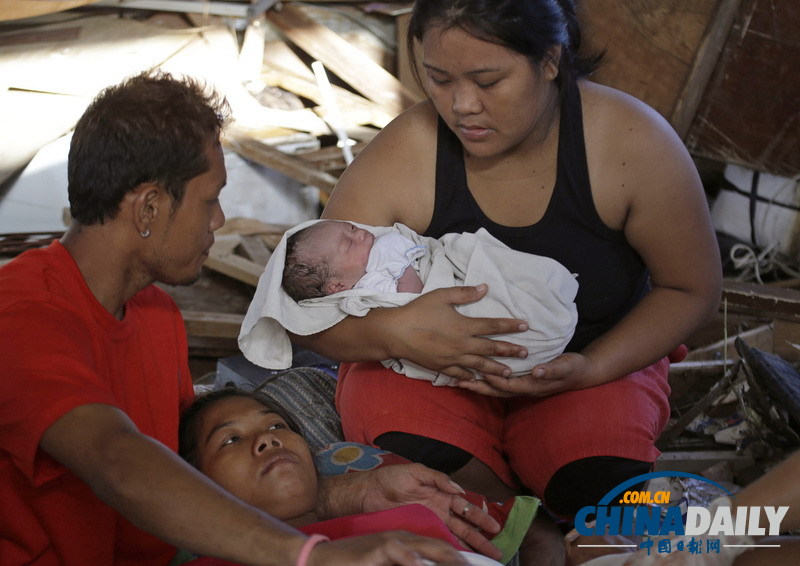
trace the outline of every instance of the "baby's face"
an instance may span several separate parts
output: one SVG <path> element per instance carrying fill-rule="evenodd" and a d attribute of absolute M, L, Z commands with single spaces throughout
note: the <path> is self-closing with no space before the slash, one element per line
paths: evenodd
<path fill-rule="evenodd" d="M 317 253 L 325 258 L 335 273 L 337 281 L 341 284 L 343 289 L 351 289 L 365 274 L 369 256 L 374 240 L 374 235 L 369 231 L 359 228 L 348 222 L 326 222 L 315 235 L 314 247 Z"/>

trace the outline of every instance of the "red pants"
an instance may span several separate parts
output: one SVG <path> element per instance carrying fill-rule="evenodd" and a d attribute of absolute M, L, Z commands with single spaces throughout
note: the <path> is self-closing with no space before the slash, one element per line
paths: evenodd
<path fill-rule="evenodd" d="M 341 416 L 345 439 L 369 445 L 384 432 L 397 431 L 428 437 L 451 444 L 469 452 L 486 464 L 508 485 L 515 486 L 514 474 L 535 494 L 541 497 L 549 480 L 558 469 L 570 462 L 591 456 L 611 456 L 654 462 L 660 453 L 654 445 L 670 416 L 668 375 L 669 360 L 665 358 L 653 365 L 607 384 L 539 399 L 525 397 L 502 399 L 484 396 L 454 387 L 435 387 L 430 382 L 408 378 L 385 368 L 379 363 L 347 363 L 341 365 L 335 403 Z"/>

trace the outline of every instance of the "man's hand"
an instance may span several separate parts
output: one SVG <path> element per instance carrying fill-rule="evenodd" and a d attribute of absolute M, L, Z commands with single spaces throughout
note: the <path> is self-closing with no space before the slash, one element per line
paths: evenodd
<path fill-rule="evenodd" d="M 578 353 L 564 353 L 549 362 L 535 366 L 529 375 L 514 377 L 506 377 L 484 373 L 484 380 L 464 380 L 458 382 L 458 386 L 480 394 L 497 397 L 529 396 L 534 397 L 543 397 L 570 390 L 580 389 L 597 384 L 593 375 L 593 367 L 588 357 Z"/>
<path fill-rule="evenodd" d="M 450 545 L 442 541 L 397 531 L 349 538 L 317 545 L 312 552 L 308 562 L 309 566 L 419 566 L 423 564 L 445 564 L 458 566 L 467 564 L 458 552 Z"/>
<path fill-rule="evenodd" d="M 462 497 L 463 489 L 452 482 L 446 474 L 431 469 L 421 464 L 412 463 L 387 466 L 369 471 L 323 477 L 320 486 L 321 504 L 320 515 L 328 517 L 383 510 L 409 504 L 421 504 L 431 509 L 465 545 L 484 555 L 497 559 L 501 557 L 501 553 L 478 529 L 491 533 L 499 533 L 500 525 L 483 510 L 474 505 L 468 506 L 468 501 Z M 466 515 L 461 514 L 468 508 Z"/>

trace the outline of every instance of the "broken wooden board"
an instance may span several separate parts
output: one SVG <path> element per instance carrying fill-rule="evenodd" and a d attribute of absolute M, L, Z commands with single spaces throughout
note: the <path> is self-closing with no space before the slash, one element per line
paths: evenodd
<path fill-rule="evenodd" d="M 337 178 L 326 172 L 318 170 L 311 164 L 297 156 L 287 154 L 265 143 L 240 133 L 233 132 L 224 138 L 223 143 L 230 149 L 245 158 L 270 168 L 281 173 L 306 185 L 310 185 L 319 188 L 327 197 L 331 193 L 337 180 Z"/>
<path fill-rule="evenodd" d="M 771 349 L 773 342 L 773 324 L 766 324 L 727 337 L 702 347 L 692 349 L 687 355 L 683 363 L 671 364 L 671 371 L 674 366 L 680 366 L 684 363 L 698 362 L 706 360 L 716 360 L 730 363 L 738 359 L 738 354 L 734 346 L 735 340 L 740 339 L 745 341 L 752 346 L 764 349 Z"/>
<path fill-rule="evenodd" d="M 243 314 L 200 311 L 182 310 L 181 312 L 188 335 L 193 337 L 222 338 L 237 339 L 244 318 Z"/>
<path fill-rule="evenodd" d="M 0 5 L 0 21 L 14 20 L 35 17 L 67 10 L 93 3 L 99 0 L 38 0 L 34 1 L 28 0 L 4 0 Z"/>
<path fill-rule="evenodd" d="M 386 111 L 379 105 L 338 86 L 332 85 L 336 101 L 345 123 L 362 125 L 369 124 L 382 128 L 392 120 L 394 116 Z M 322 105 L 322 95 L 316 82 L 311 78 L 302 77 L 283 70 L 276 68 L 262 73 L 261 77 L 263 81 L 270 85 L 276 86 Z M 317 110 L 323 119 L 326 118 L 324 110 Z"/>
<path fill-rule="evenodd" d="M 800 291 L 792 289 L 734 281 L 727 279 L 723 282 L 722 301 L 721 308 L 726 308 L 730 311 L 734 311 L 757 314 L 764 317 L 778 319 L 793 322 L 800 322 Z"/>
<path fill-rule="evenodd" d="M 669 120 L 681 136 L 685 136 L 700 101 L 696 96 L 704 91 L 731 26 L 740 0 L 698 0 L 688 3 L 677 0 L 639 0 L 624 2 L 613 0 L 584 0 L 580 5 L 578 16 L 581 23 L 586 53 L 606 51 L 605 61 L 592 76 L 593 80 L 619 89 L 644 101 Z"/>
<path fill-rule="evenodd" d="M 263 239 L 254 235 L 247 236 L 242 236 L 241 239 L 240 246 L 243 254 L 246 258 L 260 266 L 266 266 L 267 263 L 272 254 L 272 252 L 267 246 Z"/>
<path fill-rule="evenodd" d="M 280 11 L 272 10 L 267 13 L 268 21 L 272 24 L 293 43 L 302 49 L 315 59 L 321 61 L 326 68 L 366 97 L 382 106 L 387 112 L 396 115 L 419 100 L 394 76 L 330 29 L 317 23 L 308 17 L 296 6 L 285 4 Z"/>
<path fill-rule="evenodd" d="M 256 287 L 259 279 L 264 269 L 264 266 L 234 253 L 235 248 L 241 243 L 241 237 L 237 235 L 230 235 L 217 238 L 209 253 L 209 256 L 204 264 L 205 267 L 252 286 Z"/>
<path fill-rule="evenodd" d="M 231 218 L 216 234 L 214 244 L 205 263 L 204 267 L 251 286 L 255 287 L 274 249 L 278 244 L 288 226 L 266 224 L 257 220 L 246 218 Z"/>
<path fill-rule="evenodd" d="M 797 31 L 800 26 L 800 13 L 797 2 L 770 2 L 763 0 L 745 0 L 703 97 L 691 129 L 686 138 L 687 146 L 693 154 L 728 163 L 737 163 L 749 168 L 792 178 L 800 172 L 800 80 L 800 45 L 797 40 Z"/>
<path fill-rule="evenodd" d="M 310 109 L 286 110 L 266 107 L 258 102 L 247 90 L 243 84 L 244 79 L 238 63 L 239 52 L 236 38 L 230 29 L 223 25 L 219 24 L 192 31 L 193 40 L 178 53 L 173 54 L 161 64 L 161 68 L 167 71 L 190 75 L 211 84 L 220 92 L 224 94 L 231 108 L 236 129 L 255 135 L 279 127 L 308 132 L 319 136 L 329 131 L 327 124 Z"/>
<path fill-rule="evenodd" d="M 318 150 L 302 153 L 302 158 L 311 164 L 320 171 L 333 172 L 337 176 L 346 166 L 342 151 L 338 146 L 328 146 Z M 366 143 L 360 142 L 351 147 L 352 154 L 356 157 L 365 146 L 366 148 Z"/>

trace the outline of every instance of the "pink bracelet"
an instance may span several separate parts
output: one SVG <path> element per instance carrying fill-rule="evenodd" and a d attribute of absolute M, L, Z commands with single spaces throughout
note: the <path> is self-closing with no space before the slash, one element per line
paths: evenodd
<path fill-rule="evenodd" d="M 314 547 L 319 543 L 329 541 L 329 537 L 319 534 L 315 534 L 307 538 L 302 547 L 296 561 L 296 566 L 307 566 L 308 559 Z"/>

